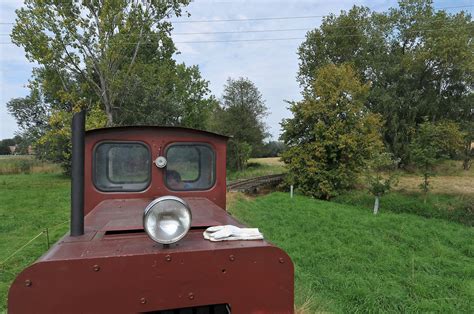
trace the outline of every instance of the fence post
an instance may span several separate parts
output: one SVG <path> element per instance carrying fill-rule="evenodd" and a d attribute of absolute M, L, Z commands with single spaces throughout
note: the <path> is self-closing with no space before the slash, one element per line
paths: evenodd
<path fill-rule="evenodd" d="M 290 188 L 290 198 L 293 198 L 293 185 L 291 185 Z"/>

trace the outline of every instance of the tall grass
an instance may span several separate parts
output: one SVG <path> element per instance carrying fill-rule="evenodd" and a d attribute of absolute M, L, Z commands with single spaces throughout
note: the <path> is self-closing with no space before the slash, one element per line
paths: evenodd
<path fill-rule="evenodd" d="M 59 165 L 48 162 L 41 161 L 37 159 L 33 156 L 23 155 L 8 155 L 4 156 L 0 156 L 0 175 L 17 174 L 44 173 L 57 173 L 61 172 L 61 168 Z"/>
<path fill-rule="evenodd" d="M 309 312 L 325 311 L 346 313 L 407 312 L 471 313 L 474 306 L 474 229 L 444 220 L 430 219 L 408 214 L 396 214 L 384 212 L 376 216 L 364 208 L 316 200 L 301 196 L 290 199 L 288 194 L 276 193 L 253 199 L 240 198 L 233 202 L 230 209 L 233 214 L 250 225 L 261 229 L 265 237 L 287 251 L 295 264 L 296 302 L 300 307 L 310 307 Z"/>
<path fill-rule="evenodd" d="M 411 192 L 411 193 L 393 192 L 384 196 L 380 200 L 380 211 L 386 211 L 394 213 L 409 213 L 414 214 L 428 218 L 435 218 L 444 219 L 464 224 L 470 226 L 474 226 L 474 195 L 453 195 L 435 194 L 429 193 L 426 198 L 426 203 L 422 193 Z M 374 197 L 366 191 L 361 191 L 353 190 L 336 197 L 332 200 L 338 203 L 359 206 L 365 208 L 370 212 L 374 204 Z"/>

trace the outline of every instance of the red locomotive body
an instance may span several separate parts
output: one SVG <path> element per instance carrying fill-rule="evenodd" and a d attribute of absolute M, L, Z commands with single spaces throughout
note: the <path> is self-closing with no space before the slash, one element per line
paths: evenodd
<path fill-rule="evenodd" d="M 182 128 L 160 127 L 122 127 L 88 131 L 85 136 L 83 198 L 83 234 L 77 236 L 65 235 L 43 256 L 19 275 L 10 288 L 8 302 L 9 313 L 254 313 L 293 313 L 293 263 L 285 252 L 264 240 L 211 242 L 203 238 L 203 232 L 208 226 L 223 225 L 244 226 L 226 212 L 226 137 L 207 132 Z M 192 218 L 188 231 L 177 243 L 162 245 L 152 240 L 144 230 L 143 212 L 150 202 L 165 195 L 177 196 L 188 204 Z M 175 184 L 174 177 L 177 171 L 182 182 Z"/>

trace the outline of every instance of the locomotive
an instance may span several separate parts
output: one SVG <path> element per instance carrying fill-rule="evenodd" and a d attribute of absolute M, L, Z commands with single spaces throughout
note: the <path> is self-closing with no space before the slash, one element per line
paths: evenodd
<path fill-rule="evenodd" d="M 204 239 L 203 233 L 208 227 L 227 225 L 245 227 L 226 211 L 226 151 L 227 137 L 209 132 L 179 127 L 156 127 L 146 126 L 105 128 L 85 131 L 85 112 L 79 112 L 73 116 L 72 143 L 71 230 L 49 249 L 45 254 L 19 274 L 10 287 L 8 298 L 8 313 L 270 313 L 294 313 L 294 273 L 292 261 L 284 251 L 265 240 L 245 240 L 214 242 Z"/>

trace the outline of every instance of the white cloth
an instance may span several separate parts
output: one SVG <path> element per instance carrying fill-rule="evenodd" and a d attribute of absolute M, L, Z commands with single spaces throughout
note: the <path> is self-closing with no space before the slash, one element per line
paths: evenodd
<path fill-rule="evenodd" d="M 231 225 L 224 225 L 220 226 L 215 226 L 207 228 L 204 232 L 203 235 L 205 239 L 216 242 L 219 241 L 246 240 L 259 240 L 264 238 L 262 233 L 259 232 L 258 228 L 241 228 Z"/>

